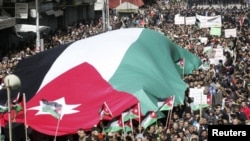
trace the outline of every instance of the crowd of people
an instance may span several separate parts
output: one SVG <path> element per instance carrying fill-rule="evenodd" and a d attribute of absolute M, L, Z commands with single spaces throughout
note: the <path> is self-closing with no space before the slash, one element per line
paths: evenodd
<path fill-rule="evenodd" d="M 168 125 L 163 119 L 156 124 L 152 124 L 149 128 L 144 129 L 139 125 L 135 126 L 133 132 L 128 133 L 124 136 L 124 132 L 107 133 L 103 133 L 100 127 L 94 127 L 92 131 L 88 132 L 82 129 L 78 129 L 79 141 L 96 140 L 108 140 L 117 141 L 121 140 L 130 141 L 134 140 L 139 141 L 145 140 L 150 141 L 158 140 L 165 141 L 207 141 L 208 133 L 208 125 L 242 125 L 250 124 L 250 31 L 250 11 L 246 6 L 238 8 L 233 6 L 221 7 L 216 8 L 210 7 L 204 8 L 200 7 L 184 8 L 169 7 L 167 3 L 158 2 L 157 4 L 151 5 L 147 5 L 137 13 L 133 13 L 129 15 L 122 16 L 111 12 L 110 17 L 110 26 L 109 30 L 115 30 L 122 28 L 140 27 L 153 29 L 165 35 L 173 41 L 199 57 L 202 61 L 202 65 L 198 70 L 194 70 L 192 74 L 185 75 L 183 79 L 187 84 L 188 88 L 185 94 L 186 96 L 184 104 L 173 108 L 172 115 Z M 101 18 L 90 24 L 86 24 L 81 22 L 73 24 L 65 28 L 58 29 L 55 33 L 46 36 L 44 46 L 45 50 L 55 47 L 60 47 L 60 45 L 103 33 Z M 222 32 L 221 36 L 210 35 L 210 28 L 198 28 L 197 25 L 178 25 L 174 24 L 174 17 L 177 13 L 183 16 L 195 16 L 196 14 L 210 16 L 221 15 L 222 19 Z M 21 51 L 12 51 L 1 58 L 0 69 L 0 75 L 1 79 L 12 72 L 18 62 L 24 58 L 37 54 L 33 44 L 26 44 Z M 194 88 L 204 87 L 204 93 L 209 93 L 213 95 L 212 104 L 201 111 L 191 109 L 192 100 L 189 96 L 189 88 Z M 220 60 L 218 64 L 211 63 L 208 53 L 204 52 L 204 48 L 209 46 L 213 49 L 219 48 L 223 49 L 225 60 Z M 232 37 L 226 38 L 224 35 L 224 29 L 231 29 L 236 27 L 237 33 L 237 37 Z M 201 37 L 207 37 L 207 42 L 201 42 Z"/>

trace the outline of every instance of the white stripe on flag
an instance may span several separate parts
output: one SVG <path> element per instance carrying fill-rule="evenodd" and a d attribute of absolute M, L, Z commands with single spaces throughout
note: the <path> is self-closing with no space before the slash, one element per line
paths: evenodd
<path fill-rule="evenodd" d="M 127 50 L 138 38 L 143 29 L 144 28 L 136 28 L 134 29 L 122 29 L 105 33 L 91 37 L 86 39 L 80 40 L 74 43 L 61 54 L 54 63 L 46 75 L 39 89 L 40 89 L 44 86 L 49 82 L 63 73 L 68 70 L 84 62 L 87 62 L 92 65 L 97 69 L 104 79 L 108 81 L 112 77 L 114 73 L 117 69 Z"/>

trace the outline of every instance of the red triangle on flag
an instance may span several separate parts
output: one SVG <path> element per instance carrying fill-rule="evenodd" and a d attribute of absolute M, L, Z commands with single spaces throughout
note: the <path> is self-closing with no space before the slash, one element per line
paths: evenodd
<path fill-rule="evenodd" d="M 135 115 L 139 116 L 137 117 L 141 116 L 139 117 L 143 116 L 140 105 L 139 103 L 137 104 L 136 105 L 132 107 L 131 112 L 132 113 Z"/>
<path fill-rule="evenodd" d="M 153 118 L 157 118 L 157 113 L 154 111 L 153 110 L 150 114 L 150 117 Z"/>
<path fill-rule="evenodd" d="M 184 62 L 185 64 L 184 58 L 181 58 L 179 61 L 180 66 L 183 67 L 184 67 Z"/>
<path fill-rule="evenodd" d="M 57 102 L 63 105 L 63 111 L 60 120 L 60 128 L 58 128 L 57 134 L 58 136 L 65 135 L 69 133 L 73 133 L 77 131 L 77 129 L 82 128 L 85 130 L 89 130 L 100 122 L 100 110 L 104 102 L 108 103 L 108 105 L 114 117 L 118 116 L 124 111 L 134 105 L 138 103 L 138 101 L 135 97 L 128 93 L 115 90 L 108 82 L 104 80 L 94 67 L 87 63 L 82 63 L 59 76 L 54 79 L 49 83 L 37 92 L 31 100 L 27 102 L 27 123 L 29 127 L 44 134 L 50 135 L 54 135 L 58 121 L 59 120 L 46 113 L 41 110 L 41 99 L 45 98 L 51 101 Z M 17 114 L 16 119 L 18 121 L 24 117 L 23 113 L 22 111 Z M 65 80 L 67 80 L 67 87 L 61 87 L 65 85 Z M 85 83 L 90 85 L 82 85 Z M 87 72 L 89 73 L 82 73 Z"/>
<path fill-rule="evenodd" d="M 139 116 L 139 112 L 137 104 L 136 106 L 135 106 L 131 109 L 131 113 L 133 113 L 135 115 Z"/>
<path fill-rule="evenodd" d="M 173 107 L 174 99 L 172 95 L 171 97 L 167 98 L 165 102 L 165 104 L 171 107 L 172 105 Z"/>
<path fill-rule="evenodd" d="M 113 116 L 110 110 L 110 109 L 106 103 L 105 101 L 100 110 L 100 115 L 101 119 L 110 120 L 114 117 Z"/>
<path fill-rule="evenodd" d="M 130 127 L 132 127 L 132 124 L 130 120 L 129 120 L 125 122 L 124 125 Z"/>
<path fill-rule="evenodd" d="M 123 127 L 123 123 L 122 116 L 118 121 L 118 125 L 121 127 Z"/>

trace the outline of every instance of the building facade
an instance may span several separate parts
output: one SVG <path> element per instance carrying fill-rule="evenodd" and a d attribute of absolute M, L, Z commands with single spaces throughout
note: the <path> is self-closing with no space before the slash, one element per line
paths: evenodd
<path fill-rule="evenodd" d="M 36 31 L 30 31 L 28 34 L 26 30 L 25 33 L 16 33 L 21 31 L 16 31 L 15 25 L 26 24 L 35 26 L 37 25 L 36 10 L 37 12 L 36 2 L 38 2 L 39 24 L 41 26 L 49 26 L 50 31 L 54 32 L 61 27 L 66 27 L 80 21 L 86 23 L 91 22 L 94 18 L 94 6 L 95 0 L 0 0 L 0 43 L 1 41 L 0 47 L 1 53 L 13 49 L 17 49 L 22 41 L 26 39 L 20 38 L 19 34 L 27 34 L 23 37 L 31 38 L 28 36 L 36 36 Z"/>

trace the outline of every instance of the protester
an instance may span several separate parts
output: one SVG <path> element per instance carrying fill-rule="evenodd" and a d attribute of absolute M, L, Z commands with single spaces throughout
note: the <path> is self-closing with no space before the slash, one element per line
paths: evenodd
<path fill-rule="evenodd" d="M 88 141 L 86 140 L 87 138 L 85 131 L 81 128 L 79 129 L 78 129 L 77 133 L 79 137 L 79 141 Z"/>

